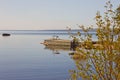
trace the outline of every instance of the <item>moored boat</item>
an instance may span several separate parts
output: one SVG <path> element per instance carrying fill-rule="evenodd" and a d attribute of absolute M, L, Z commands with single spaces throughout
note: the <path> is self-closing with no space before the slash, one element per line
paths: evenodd
<path fill-rule="evenodd" d="M 8 33 L 3 33 L 2 36 L 10 36 L 10 34 Z"/>

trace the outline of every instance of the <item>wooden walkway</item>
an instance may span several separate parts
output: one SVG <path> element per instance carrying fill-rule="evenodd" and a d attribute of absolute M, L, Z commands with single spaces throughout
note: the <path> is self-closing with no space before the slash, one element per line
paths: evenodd
<path fill-rule="evenodd" d="M 42 44 L 47 45 L 51 45 L 64 46 L 71 46 L 71 41 L 69 40 L 57 39 L 48 39 L 43 41 L 45 42 Z"/>
<path fill-rule="evenodd" d="M 91 47 L 90 46 L 86 47 L 86 44 L 82 43 L 83 42 L 74 43 L 70 40 L 58 39 L 48 39 L 44 40 L 44 43 L 43 43 L 46 47 L 47 48 L 52 48 L 53 50 L 54 46 L 56 48 L 60 48 L 60 47 L 64 49 L 66 48 L 69 49 L 69 48 L 74 50 L 77 46 L 81 47 L 85 47 L 86 49 L 90 49 Z M 93 46 L 92 48 L 101 47 L 99 43 L 96 41 L 94 41 L 92 42 Z"/>

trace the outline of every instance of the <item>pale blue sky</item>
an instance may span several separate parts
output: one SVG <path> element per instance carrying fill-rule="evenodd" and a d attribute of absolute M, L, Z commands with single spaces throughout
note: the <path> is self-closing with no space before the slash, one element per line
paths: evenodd
<path fill-rule="evenodd" d="M 104 7 L 106 0 L 0 0 L 0 30 L 25 30 L 35 30 L 52 29 L 66 29 L 67 25 L 68 26 L 74 29 L 78 28 L 79 27 L 75 24 L 83 25 L 87 25 L 85 26 L 92 25 L 96 22 L 95 21 L 94 18 L 96 13 L 98 10 L 102 12 L 103 14 L 104 8 Z M 116 7 L 119 5 L 120 1 L 118 0 L 112 0 L 113 6 Z"/>

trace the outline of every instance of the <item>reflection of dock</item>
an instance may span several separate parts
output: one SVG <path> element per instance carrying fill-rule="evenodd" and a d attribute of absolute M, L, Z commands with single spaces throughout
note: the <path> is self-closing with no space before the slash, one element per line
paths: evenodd
<path fill-rule="evenodd" d="M 64 46 L 60 45 L 62 46 L 56 45 L 45 45 L 45 49 L 49 49 L 54 51 L 55 50 L 59 50 L 57 51 L 62 50 L 68 51 L 69 50 L 70 50 L 71 47 L 69 46 Z"/>

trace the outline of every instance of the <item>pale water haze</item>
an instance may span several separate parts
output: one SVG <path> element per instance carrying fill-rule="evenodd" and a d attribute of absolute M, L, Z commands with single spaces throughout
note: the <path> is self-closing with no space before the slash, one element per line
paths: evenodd
<path fill-rule="evenodd" d="M 89 25 L 94 24 L 95 21 L 94 20 L 95 15 L 98 10 L 102 12 L 103 14 L 104 8 L 104 7 L 106 0 L 0 0 L 0 30 L 36 30 L 53 29 L 66 29 L 67 25 L 68 26 L 72 28 L 77 28 L 79 27 L 75 24 L 84 25 Z M 119 4 L 119 0 L 111 0 L 112 3 L 115 9 Z"/>
<path fill-rule="evenodd" d="M 68 34 L 66 32 L 68 31 L 62 30 L 0 30 L 0 34 L 5 33 L 3 32 L 12 34 L 10 35 L 12 36 L 0 36 L 0 80 L 70 80 L 70 73 L 69 71 L 73 69 L 76 69 L 74 61 L 72 58 L 73 57 L 69 55 L 70 52 L 74 52 L 68 48 L 70 47 L 64 47 L 50 46 L 46 46 L 39 43 L 43 43 L 44 40 L 47 39 L 51 38 L 53 35 L 57 35 L 60 37 L 58 38 L 66 39 L 70 39 Z M 90 34 L 94 34 L 93 39 L 94 41 L 96 38 L 94 33 L 93 32 Z M 72 31 L 75 32 L 77 31 Z"/>

